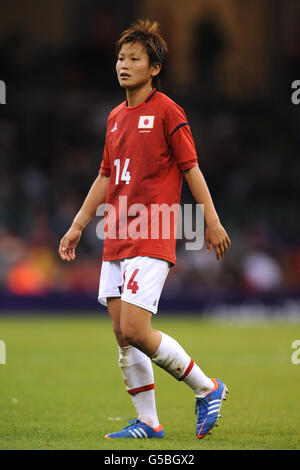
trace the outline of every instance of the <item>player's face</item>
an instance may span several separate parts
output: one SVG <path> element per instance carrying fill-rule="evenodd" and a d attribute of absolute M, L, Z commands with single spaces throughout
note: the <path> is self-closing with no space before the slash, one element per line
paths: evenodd
<path fill-rule="evenodd" d="M 160 68 L 159 67 L 157 73 L 157 66 L 150 66 L 148 55 L 143 45 L 139 42 L 134 43 L 127 43 L 123 44 L 119 53 L 116 65 L 116 69 L 120 86 L 126 89 L 131 90 L 144 87 L 148 84 L 151 85 L 153 76 L 159 72 Z"/>

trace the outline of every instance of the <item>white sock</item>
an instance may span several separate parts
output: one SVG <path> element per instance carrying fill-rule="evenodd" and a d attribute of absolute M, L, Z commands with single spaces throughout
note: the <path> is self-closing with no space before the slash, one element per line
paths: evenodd
<path fill-rule="evenodd" d="M 157 350 L 151 359 L 154 363 L 168 372 L 179 381 L 182 381 L 190 387 L 197 398 L 203 396 L 214 388 L 214 384 L 212 380 L 208 378 L 188 354 L 184 350 L 179 344 L 178 342 L 169 336 L 161 332 L 162 336 L 161 342 Z"/>
<path fill-rule="evenodd" d="M 155 428 L 159 426 L 159 422 L 156 409 L 154 386 L 154 379 L 152 363 L 149 357 L 133 346 L 121 347 L 119 345 L 119 364 L 126 387 L 126 389 L 131 396 L 134 405 L 138 415 L 138 419 Z"/>

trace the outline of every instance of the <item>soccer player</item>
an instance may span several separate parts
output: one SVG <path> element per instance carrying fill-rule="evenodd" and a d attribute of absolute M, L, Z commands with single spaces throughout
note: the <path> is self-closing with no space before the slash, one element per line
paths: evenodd
<path fill-rule="evenodd" d="M 156 312 L 162 289 L 170 268 L 176 261 L 175 250 L 176 238 L 173 230 L 168 238 L 163 236 L 160 229 L 152 236 L 144 237 L 147 228 L 152 229 L 153 216 L 146 218 L 148 226 L 141 231 L 141 237 L 129 236 L 130 225 L 137 220 L 142 224 L 138 212 L 143 207 L 148 215 L 152 206 L 165 204 L 169 207 L 179 204 L 183 177 L 187 182 L 196 202 L 204 205 L 206 227 L 205 239 L 208 252 L 214 250 L 217 260 L 221 260 L 230 246 L 230 240 L 220 221 L 202 173 L 199 168 L 195 146 L 187 118 L 182 108 L 161 91 L 161 78 L 165 71 L 167 54 L 167 44 L 158 31 L 158 23 L 147 20 L 138 20 L 125 31 L 116 44 L 116 71 L 120 86 L 126 90 L 126 100 L 112 110 L 108 118 L 106 139 L 100 171 L 70 228 L 60 242 L 59 252 L 62 259 L 70 261 L 75 259 L 75 250 L 84 228 L 95 214 L 98 206 L 106 202 L 106 207 L 112 207 L 116 210 L 110 221 L 115 220 L 116 236 L 107 237 L 104 242 L 98 301 L 108 307 L 119 350 L 119 364 L 126 388 L 132 399 L 137 415 L 122 431 L 107 434 L 105 438 L 164 438 L 164 432 L 157 415 L 154 390 L 153 362 L 190 388 L 196 399 L 196 411 L 197 416 L 196 433 L 197 438 L 203 438 L 217 422 L 221 405 L 227 390 L 226 385 L 220 380 L 208 377 L 177 341 L 165 333 L 151 328 L 151 318 Z M 124 200 L 129 209 L 127 218 L 123 218 Z"/>

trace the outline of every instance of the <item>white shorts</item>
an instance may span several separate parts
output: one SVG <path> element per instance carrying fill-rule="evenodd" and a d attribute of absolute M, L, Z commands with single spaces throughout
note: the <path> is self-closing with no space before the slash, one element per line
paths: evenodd
<path fill-rule="evenodd" d="M 170 268 L 170 263 L 164 260 L 145 256 L 132 257 L 121 260 L 109 261 L 103 261 L 101 271 L 98 298 L 99 303 L 107 307 L 107 297 L 119 297 L 123 300 L 155 313 L 157 313 L 158 305 L 163 287 Z"/>

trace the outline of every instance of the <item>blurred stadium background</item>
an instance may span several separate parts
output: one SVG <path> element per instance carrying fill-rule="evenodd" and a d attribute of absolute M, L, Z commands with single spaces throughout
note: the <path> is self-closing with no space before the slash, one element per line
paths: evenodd
<path fill-rule="evenodd" d="M 203 249 L 198 252 L 184 250 L 184 241 L 177 243 L 177 265 L 170 271 L 161 300 L 161 309 L 173 311 L 177 310 L 228 312 L 282 312 L 287 315 L 298 315 L 300 310 L 300 227 L 298 219 L 300 168 L 299 152 L 300 134 L 300 107 L 291 102 L 291 83 L 300 77 L 300 2 L 296 0 L 225 0 L 133 0 L 104 2 L 100 0 L 7 0 L 1 3 L 0 26 L 0 79 L 6 83 L 6 104 L 0 108 L 0 312 L 19 310 L 39 311 L 56 309 L 100 311 L 97 295 L 103 243 L 96 237 L 97 218 L 89 224 L 80 242 L 75 263 L 63 263 L 57 253 L 60 239 L 68 228 L 99 170 L 105 138 L 106 120 L 111 109 L 125 99 L 115 74 L 114 44 L 122 31 L 139 16 L 158 21 L 170 48 L 169 69 L 164 91 L 184 108 L 188 116 L 198 153 L 200 166 L 208 182 L 216 207 L 232 241 L 232 248 L 220 264 Z M 184 183 L 181 203 L 192 202 L 191 194 Z"/>

